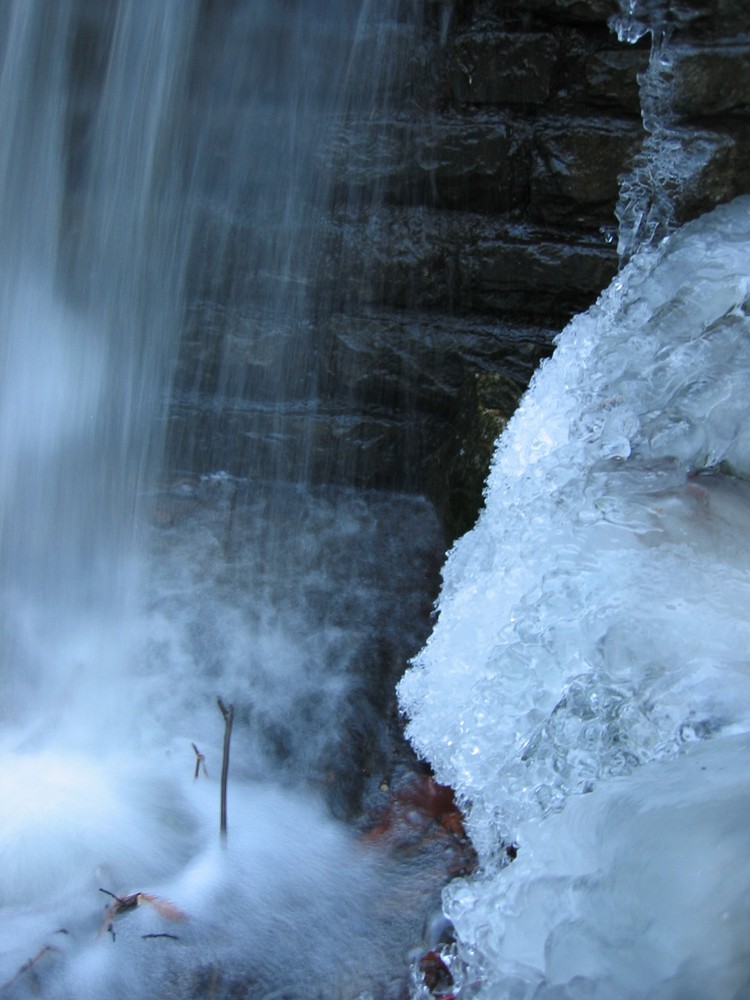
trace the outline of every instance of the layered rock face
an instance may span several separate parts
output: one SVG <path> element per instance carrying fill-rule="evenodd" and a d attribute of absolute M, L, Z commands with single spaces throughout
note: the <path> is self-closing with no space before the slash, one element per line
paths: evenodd
<path fill-rule="evenodd" d="M 554 337 L 573 314 L 590 305 L 634 246 L 750 188 L 750 10 L 729 0 L 646 0 L 625 17 L 615 0 L 380 0 L 357 27 L 353 51 L 329 5 L 299 10 L 296 3 L 244 5 L 231 0 L 202 0 L 180 133 L 185 155 L 186 231 L 193 249 L 185 283 L 185 323 L 170 412 L 168 451 L 172 471 L 316 480 L 429 493 L 443 518 L 449 540 L 470 526 L 476 514 L 493 443 Z M 76 161 L 96 99 L 111 25 L 108 6 L 82 2 L 80 28 L 71 45 L 79 98 L 70 115 L 72 179 L 83 169 Z M 289 55 L 292 44 L 308 55 L 300 66 Z M 330 52 L 331 66 L 314 54 Z"/>
<path fill-rule="evenodd" d="M 614 0 L 523 0 L 514 4 L 468 1 L 426 4 L 420 47 L 404 49 L 412 65 L 405 89 L 386 115 L 373 115 L 368 128 L 349 127 L 333 167 L 349 195 L 335 215 L 335 259 L 350 315 L 332 323 L 334 393 L 348 385 L 352 401 L 391 402 L 403 417 L 402 433 L 413 445 L 395 477 L 410 487 L 424 483 L 445 517 L 449 538 L 469 526 L 477 511 L 492 446 L 540 358 L 551 350 L 554 336 L 574 313 L 590 305 L 632 249 L 750 188 L 748 146 L 750 12 L 719 1 L 644 3 L 625 15 Z M 378 193 L 372 213 L 350 211 L 352 189 Z"/>
<path fill-rule="evenodd" d="M 617 270 L 615 213 L 619 176 L 629 169 L 643 138 L 636 73 L 648 64 L 648 47 L 624 47 L 607 26 L 610 6 L 476 5 L 425 0 L 418 4 L 384 2 L 374 7 L 358 35 L 339 103 L 329 107 L 326 136 L 310 165 L 325 196 L 289 237 L 316 259 L 313 268 L 297 261 L 283 279 L 286 288 L 307 286 L 304 310 L 267 318 L 258 308 L 267 291 L 247 275 L 264 267 L 252 256 L 259 223 L 241 218 L 248 200 L 217 216 L 211 183 L 222 177 L 222 163 L 237 155 L 225 133 L 212 129 L 218 168 L 199 195 L 207 207 L 199 228 L 189 320 L 176 380 L 170 448 L 176 468 L 342 481 L 360 486 L 427 491 L 436 504 L 452 537 L 470 524 L 478 508 L 492 444 L 542 357 L 550 352 L 554 335 L 574 313 L 587 306 Z M 209 67 L 232 19 L 231 3 L 206 6 L 203 59 Z M 234 87 L 232 107 L 220 110 L 241 120 L 255 93 Z M 192 98 L 195 121 L 206 120 L 200 74 Z M 297 367 L 297 381 L 276 373 Z M 317 226 L 317 236 L 305 236 L 304 226 Z"/>
<path fill-rule="evenodd" d="M 394 398 L 411 429 L 417 459 L 401 472 L 409 486 L 425 484 L 445 518 L 449 537 L 467 528 L 476 514 L 493 442 L 514 408 L 539 360 L 551 351 L 554 336 L 574 313 L 588 306 L 617 270 L 615 208 L 621 175 L 629 171 L 644 139 L 637 75 L 648 67 L 648 45 L 624 46 L 607 25 L 617 8 L 607 4 L 546 4 L 532 1 L 519 4 L 430 4 L 426 8 L 421 49 L 409 54 L 414 66 L 397 108 L 368 129 L 350 128 L 334 170 L 361 190 L 377 182 L 382 192 L 375 215 L 353 218 L 346 205 L 336 213 L 339 260 L 357 261 L 345 279 L 350 314 L 367 316 L 364 325 L 348 324 L 346 340 L 338 337 L 332 356 L 345 367 L 354 341 L 370 363 L 342 374 L 341 382 L 360 386 L 385 363 L 391 367 Z M 426 435 L 418 427 L 421 416 L 429 415 Z M 411 388 L 402 377 L 416 375 Z"/>

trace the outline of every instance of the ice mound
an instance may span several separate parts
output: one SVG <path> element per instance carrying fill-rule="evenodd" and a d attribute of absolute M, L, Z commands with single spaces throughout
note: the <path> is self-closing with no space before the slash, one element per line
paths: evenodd
<path fill-rule="evenodd" d="M 445 904 L 458 929 L 461 950 L 488 997 L 689 996 L 679 970 L 690 968 L 714 997 L 734 996 L 741 983 L 693 950 L 693 938 L 712 936 L 722 912 L 699 901 L 721 897 L 721 865 L 687 864 L 716 838 L 728 868 L 742 866 L 740 814 L 750 819 L 747 799 L 735 796 L 744 744 L 734 738 L 750 729 L 750 486 L 750 200 L 743 197 L 684 228 L 658 248 L 634 257 L 596 304 L 561 333 L 554 357 L 543 365 L 499 443 L 487 487 L 486 506 L 475 528 L 455 545 L 446 565 L 436 628 L 398 689 L 412 741 L 467 805 L 471 833 L 483 862 L 483 874 L 450 890 Z M 691 743 L 712 739 L 728 776 L 718 791 L 680 756 Z M 673 757 L 680 808 L 661 800 L 650 769 Z M 694 934 L 670 936 L 676 911 L 695 923 Z M 518 860 L 498 875 L 508 840 L 519 841 Z M 737 969 L 746 952 L 726 944 L 724 968 Z M 538 862 L 553 841 L 564 863 L 556 880 L 557 861 Z M 732 833 L 715 825 L 715 808 L 732 813 Z M 731 895 L 726 911 L 737 926 L 742 894 Z M 669 874 L 661 891 L 646 873 L 663 866 Z M 675 850 L 688 823 L 695 851 Z M 577 880 L 595 872 L 598 889 L 579 890 Z M 683 891 L 682 879 L 697 881 L 697 897 Z M 659 897 L 651 919 L 644 910 Z M 636 879 L 651 891 L 642 897 Z"/>
<path fill-rule="evenodd" d="M 658 763 L 569 800 L 565 809 L 527 831 L 521 826 L 518 861 L 485 884 L 479 905 L 471 888 L 458 888 L 451 899 L 451 911 L 462 916 L 461 927 L 486 955 L 501 954 L 483 968 L 483 995 L 497 997 L 574 998 L 690 998 L 747 996 L 750 989 L 750 870 L 742 861 L 750 849 L 750 788 L 736 762 L 748 753 L 750 741 L 744 736 L 703 743 L 672 761 Z"/>

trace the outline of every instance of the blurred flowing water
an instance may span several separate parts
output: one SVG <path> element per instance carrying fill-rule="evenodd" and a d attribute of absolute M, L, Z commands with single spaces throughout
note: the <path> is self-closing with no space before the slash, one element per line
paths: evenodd
<path fill-rule="evenodd" d="M 431 506 L 419 496 L 356 491 L 341 459 L 335 485 L 312 462 L 323 358 L 316 332 L 336 290 L 320 280 L 321 234 L 333 194 L 332 179 L 319 165 L 340 117 L 383 105 L 393 84 L 387 40 L 398 7 L 336 0 L 203 0 L 4 0 L 0 7 L 0 455 L 0 801 L 0 987 L 5 995 L 54 997 L 395 996 L 403 994 L 407 947 L 420 935 L 423 913 L 408 902 L 430 882 L 392 871 L 337 819 L 356 815 L 389 754 L 385 721 L 394 674 L 424 639 L 440 534 Z M 218 792 L 223 726 L 216 697 L 234 705 L 228 844 L 218 844 Z M 101 888 L 120 896 L 141 892 L 171 901 L 178 921 L 146 901 L 107 932 Z"/>

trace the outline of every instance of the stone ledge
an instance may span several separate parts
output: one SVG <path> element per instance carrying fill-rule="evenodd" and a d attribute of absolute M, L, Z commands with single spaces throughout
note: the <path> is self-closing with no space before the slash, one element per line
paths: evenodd
<path fill-rule="evenodd" d="M 546 15 L 551 19 L 559 20 L 564 22 L 585 23 L 600 22 L 607 23 L 610 17 L 619 13 L 619 5 L 617 0 L 521 0 L 519 7 L 535 11 Z"/>
<path fill-rule="evenodd" d="M 662 129 L 647 137 L 635 163 L 634 169 L 623 181 L 617 215 L 624 222 L 626 231 L 632 231 L 638 239 L 658 239 L 667 234 L 672 224 L 682 224 L 736 195 L 740 176 L 737 164 L 738 149 L 732 137 L 718 132 L 700 131 L 684 126 Z M 627 244 L 622 250 L 629 252 Z"/>
<path fill-rule="evenodd" d="M 671 51 L 671 66 L 674 83 L 674 88 L 670 103 L 673 112 L 683 117 L 697 117 L 726 114 L 750 115 L 750 39 L 718 45 L 701 45 L 688 48 L 679 46 Z"/>
<path fill-rule="evenodd" d="M 640 94 L 637 76 L 647 69 L 649 61 L 649 49 L 630 48 L 602 49 L 590 54 L 585 61 L 584 70 L 587 96 L 595 103 L 619 106 L 623 110 L 640 117 L 641 107 Z"/>
<path fill-rule="evenodd" d="M 329 152 L 324 166 L 336 179 L 336 199 L 339 203 L 357 199 L 358 192 L 380 194 L 394 203 L 419 203 L 481 211 L 507 211 L 528 202 L 530 123 L 505 111 L 481 110 L 430 115 L 421 120 L 403 116 L 364 122 L 347 123 Z"/>
<path fill-rule="evenodd" d="M 316 349 L 308 351 L 309 377 L 315 381 L 321 405 L 359 409 L 446 411 L 461 389 L 468 372 L 494 372 L 500 369 L 521 388 L 527 383 L 540 359 L 550 353 L 557 329 L 478 316 L 465 317 L 434 313 L 376 309 L 332 314 L 319 323 L 314 334 Z M 245 309 L 229 309 L 202 302 L 191 311 L 190 335 L 183 340 L 174 389 L 178 398 L 194 400 L 197 409 L 206 411 L 220 384 L 222 393 L 264 412 L 277 404 L 288 411 L 304 408 L 305 394 L 294 396 L 292 385 L 283 396 L 279 377 L 304 331 L 292 323 L 282 324 Z"/>
<path fill-rule="evenodd" d="M 718 38 L 728 39 L 750 31 L 750 7 L 742 0 L 687 0 L 673 0 L 670 5 L 673 19 L 681 35 L 688 32 L 692 37 L 705 38 Z"/>
<path fill-rule="evenodd" d="M 355 405 L 385 405 L 444 414 L 454 407 L 469 374 L 502 372 L 517 397 L 523 391 L 540 360 L 551 353 L 557 329 L 518 323 L 502 322 L 492 318 L 450 316 L 438 313 L 420 313 L 375 310 L 355 315 L 341 313 L 331 317 L 325 331 L 330 341 L 327 398 L 344 395 Z"/>
<path fill-rule="evenodd" d="M 530 18 L 536 17 L 547 22 L 577 25 L 606 24 L 611 17 L 619 12 L 618 0 L 517 0 L 513 3 L 494 0 L 452 0 L 454 7 L 462 16 L 464 20 L 471 17 L 477 22 L 485 21 L 528 22 Z"/>
<path fill-rule="evenodd" d="M 517 111 L 461 110 L 432 116 L 418 123 L 406 116 L 352 124 L 329 151 L 327 168 L 336 178 L 336 199 L 339 204 L 356 203 L 378 195 L 397 205 L 422 204 L 441 208 L 506 213 L 529 211 L 534 222 L 596 227 L 614 224 L 613 208 L 618 197 L 618 177 L 629 169 L 644 136 L 640 120 L 599 114 L 531 117 Z"/>
<path fill-rule="evenodd" d="M 452 98 L 459 103 L 486 105 L 536 105 L 544 103 L 550 96 L 551 81 L 559 49 L 558 41 L 548 33 L 506 33 L 487 30 L 464 33 L 455 39 L 447 61 L 446 74 Z"/>
<path fill-rule="evenodd" d="M 617 202 L 620 175 L 631 169 L 634 158 L 643 141 L 644 133 L 640 125 L 628 120 L 621 121 L 571 118 L 561 120 L 559 116 L 538 126 L 534 132 L 530 191 L 532 219 L 547 224 L 563 224 L 579 226 L 615 225 L 613 206 Z"/>
<path fill-rule="evenodd" d="M 343 298 L 367 305 L 383 304 L 403 308 L 432 308 L 452 311 L 535 317 L 553 325 L 588 307 L 617 271 L 615 248 L 597 234 L 575 233 L 529 225 L 513 225 L 479 213 L 445 212 L 427 209 L 383 210 L 367 224 L 340 217 L 332 257 L 349 262 L 339 288 Z"/>
<path fill-rule="evenodd" d="M 230 475 L 321 482 L 344 482 L 367 488 L 424 489 L 433 456 L 450 430 L 450 422 L 430 414 L 357 410 L 332 406 L 310 409 L 256 407 L 242 399 L 226 399 L 218 410 L 212 398 L 186 396 L 172 401 L 167 428 L 167 448 L 173 473 L 207 474 L 220 469 Z"/>

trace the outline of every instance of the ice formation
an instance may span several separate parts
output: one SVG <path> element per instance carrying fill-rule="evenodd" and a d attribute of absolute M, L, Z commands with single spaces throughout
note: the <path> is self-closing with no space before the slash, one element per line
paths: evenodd
<path fill-rule="evenodd" d="M 731 998 L 749 995 L 750 799 L 744 779 L 750 727 L 750 320 L 750 199 L 742 198 L 683 228 L 658 247 L 638 253 L 588 312 L 575 318 L 560 336 L 555 355 L 541 367 L 497 447 L 479 522 L 448 555 L 435 631 L 398 688 L 413 743 L 465 802 L 470 832 L 481 856 L 479 874 L 451 885 L 444 900 L 467 971 L 463 994 L 485 998 Z M 509 866 L 503 845 L 518 843 L 517 859 Z"/>

